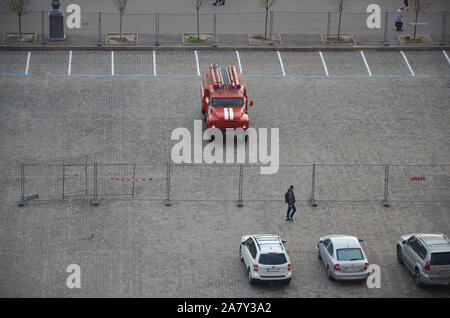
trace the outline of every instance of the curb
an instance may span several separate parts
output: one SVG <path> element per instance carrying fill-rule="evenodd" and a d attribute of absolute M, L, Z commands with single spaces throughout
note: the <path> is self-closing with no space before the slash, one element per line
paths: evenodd
<path fill-rule="evenodd" d="M 78 50 L 83 51 L 146 51 L 153 50 L 157 51 L 168 50 L 215 50 L 219 51 L 224 50 L 255 51 L 357 51 L 361 50 L 372 51 L 423 51 L 446 50 L 450 50 L 450 45 L 438 46 L 345 46 L 307 46 L 303 47 L 273 46 L 247 46 L 243 47 L 235 46 L 220 46 L 215 47 L 209 46 L 115 46 L 65 46 L 31 45 L 0 45 L 0 51 L 16 51 L 27 50 L 56 51 Z"/>

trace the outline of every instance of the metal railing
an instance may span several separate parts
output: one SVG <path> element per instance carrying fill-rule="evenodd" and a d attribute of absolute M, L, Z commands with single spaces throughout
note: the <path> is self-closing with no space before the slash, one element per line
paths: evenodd
<path fill-rule="evenodd" d="M 433 44 L 445 45 L 449 42 L 450 32 L 450 26 L 447 22 L 447 12 L 424 12 L 420 14 L 418 24 L 416 24 L 413 12 L 404 12 L 403 32 L 397 32 L 394 26 L 395 12 L 381 12 L 381 28 L 369 29 L 366 24 L 369 14 L 343 12 L 341 20 L 341 34 L 351 34 L 355 41 L 353 44 L 382 45 L 405 43 L 400 37 L 404 35 L 411 35 L 416 27 L 419 35 L 429 36 Z M 291 46 L 309 44 L 331 44 L 327 40 L 331 34 L 337 34 L 339 14 L 335 12 L 317 12 L 279 11 L 271 10 L 268 16 L 268 36 L 271 37 L 276 34 L 281 36 L 281 43 L 263 42 L 262 45 L 278 44 L 285 46 Z M 186 44 L 182 37 L 183 32 L 195 34 L 197 29 L 195 13 L 184 13 L 180 14 L 156 12 L 147 13 L 125 13 L 123 20 L 123 32 L 138 33 L 138 45 L 149 46 Z M 200 32 L 204 34 L 210 34 L 212 39 L 204 45 L 216 46 L 249 45 L 249 34 L 265 34 L 265 11 L 257 12 L 219 13 L 200 13 Z M 73 29 L 65 28 L 67 39 L 62 43 L 87 45 L 92 44 L 102 45 L 106 44 L 106 34 L 119 33 L 119 14 L 115 12 L 81 12 L 81 29 Z M 22 17 L 22 32 L 31 32 L 37 34 L 36 44 L 47 44 L 48 15 L 46 11 L 32 11 Z M 2 41 L 6 42 L 6 33 L 17 32 L 18 26 L 16 16 L 9 12 L 0 12 L 0 32 L 2 36 Z"/>
<path fill-rule="evenodd" d="M 19 206 L 24 206 L 29 201 L 68 201 L 87 200 L 96 207 L 103 200 L 128 200 L 159 201 L 168 206 L 177 201 L 232 201 L 242 208 L 246 202 L 283 201 L 286 189 L 293 183 L 296 187 L 296 200 L 308 203 L 313 207 L 326 202 L 356 202 L 379 203 L 386 207 L 395 202 L 450 202 L 450 165 L 357 164 L 324 164 L 280 165 L 277 173 L 270 175 L 260 174 L 261 165 L 247 164 L 174 164 L 170 163 L 158 164 L 112 163 L 90 162 L 86 157 L 78 162 L 40 163 L 22 163 L 20 169 L 20 195 Z"/>

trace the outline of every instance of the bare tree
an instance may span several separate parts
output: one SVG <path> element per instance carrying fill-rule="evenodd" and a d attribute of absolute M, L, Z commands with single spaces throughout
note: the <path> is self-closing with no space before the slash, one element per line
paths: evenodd
<path fill-rule="evenodd" d="M 202 6 L 204 2 L 204 0 L 192 0 L 193 4 L 196 10 L 197 16 L 197 39 L 200 40 L 200 34 L 199 17 L 199 11 Z"/>
<path fill-rule="evenodd" d="M 32 8 L 34 4 L 34 0 L 3 0 L 9 11 L 18 16 L 19 38 L 20 40 L 22 37 L 22 29 L 21 20 L 23 15 L 31 11 Z"/>
<path fill-rule="evenodd" d="M 341 23 L 342 13 L 344 9 L 344 0 L 332 0 L 332 2 L 337 8 L 339 15 L 338 29 L 337 36 L 337 40 L 339 43 L 340 37 Z"/>
<path fill-rule="evenodd" d="M 260 5 L 264 7 L 266 11 L 265 20 L 265 27 L 264 40 L 267 40 L 267 32 L 268 18 L 268 14 L 269 10 L 272 6 L 273 5 L 275 0 L 260 0 Z"/>
<path fill-rule="evenodd" d="M 119 34 L 120 34 L 119 38 L 122 39 L 122 28 L 123 16 L 129 1 L 130 0 L 112 0 L 119 12 L 120 16 L 120 23 Z"/>
<path fill-rule="evenodd" d="M 429 0 L 412 0 L 412 5 L 414 10 L 415 16 L 414 35 L 414 40 L 416 40 L 416 30 L 418 21 L 419 13 L 423 12 L 429 8 L 432 4 L 433 3 Z"/>

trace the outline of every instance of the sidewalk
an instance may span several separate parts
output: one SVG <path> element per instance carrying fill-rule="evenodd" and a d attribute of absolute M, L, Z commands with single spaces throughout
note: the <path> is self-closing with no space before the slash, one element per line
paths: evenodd
<path fill-rule="evenodd" d="M 415 19 L 412 8 L 404 14 L 404 32 L 397 32 L 394 27 L 395 11 L 404 1 L 378 0 L 381 10 L 381 29 L 369 29 L 365 23 L 370 14 L 365 11 L 371 1 L 361 0 L 356 2 L 350 1 L 342 16 L 341 33 L 352 34 L 358 47 L 377 47 L 382 48 L 407 47 L 438 47 L 443 48 L 450 43 L 450 13 L 449 2 L 445 0 L 435 0 L 428 11 L 419 15 L 419 21 L 424 24 L 417 27 L 418 34 L 431 37 L 431 43 L 404 45 L 399 41 L 399 35 L 412 35 L 414 26 L 410 24 Z M 183 32 L 195 33 L 197 28 L 195 9 L 190 1 L 164 0 L 154 0 L 152 5 L 147 1 L 137 0 L 130 3 L 123 20 L 123 32 L 138 33 L 138 44 L 110 45 L 109 48 L 128 49 L 162 47 L 193 48 L 212 48 L 212 44 L 198 46 L 183 43 Z M 305 0 L 300 3 L 295 0 L 278 0 L 270 10 L 267 29 L 267 34 L 281 35 L 281 43 L 274 45 L 258 45 L 254 48 L 269 49 L 295 49 L 322 48 L 351 49 L 355 46 L 324 45 L 320 34 L 336 33 L 339 20 L 336 8 L 331 5 L 328 0 Z M 36 45 L 11 45 L 15 48 L 64 48 L 95 49 L 98 45 L 105 46 L 106 33 L 119 33 L 119 15 L 110 0 L 95 1 L 80 0 L 76 2 L 81 6 L 81 29 L 73 29 L 65 28 L 66 40 L 62 42 L 48 42 L 48 19 L 47 15 L 50 5 L 40 2 L 35 5 L 32 12 L 23 16 L 22 21 L 23 32 L 37 33 Z M 212 6 L 212 1 L 205 1 L 200 11 L 200 32 L 204 34 L 216 34 L 215 45 L 220 48 L 252 48 L 254 44 L 249 44 L 249 34 L 265 34 L 265 9 L 258 5 L 258 0 L 239 1 L 227 0 L 225 6 Z M 0 49 L 12 46 L 4 41 L 5 32 L 17 32 L 17 17 L 8 12 L 0 13 Z M 60 9 L 65 10 L 67 3 L 63 2 Z M 385 13 L 387 11 L 387 25 Z"/>

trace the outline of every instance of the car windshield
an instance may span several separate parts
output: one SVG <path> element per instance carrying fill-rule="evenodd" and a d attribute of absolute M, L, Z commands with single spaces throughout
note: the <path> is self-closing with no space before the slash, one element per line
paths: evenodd
<path fill-rule="evenodd" d="M 431 258 L 430 265 L 450 265 L 450 252 L 446 252 L 444 253 L 433 253 L 431 254 Z"/>
<path fill-rule="evenodd" d="M 277 265 L 284 264 L 288 261 L 287 260 L 284 254 L 281 254 L 275 253 L 273 254 L 261 254 L 259 259 L 259 263 L 263 265 Z"/>
<path fill-rule="evenodd" d="M 243 105 L 243 99 L 241 98 L 214 98 L 212 102 L 212 106 L 217 107 L 228 107 L 230 106 L 235 107 L 239 107 Z"/>
<path fill-rule="evenodd" d="M 361 249 L 357 248 L 347 248 L 345 249 L 337 249 L 337 259 L 341 261 L 346 261 L 363 260 L 364 258 Z"/>

